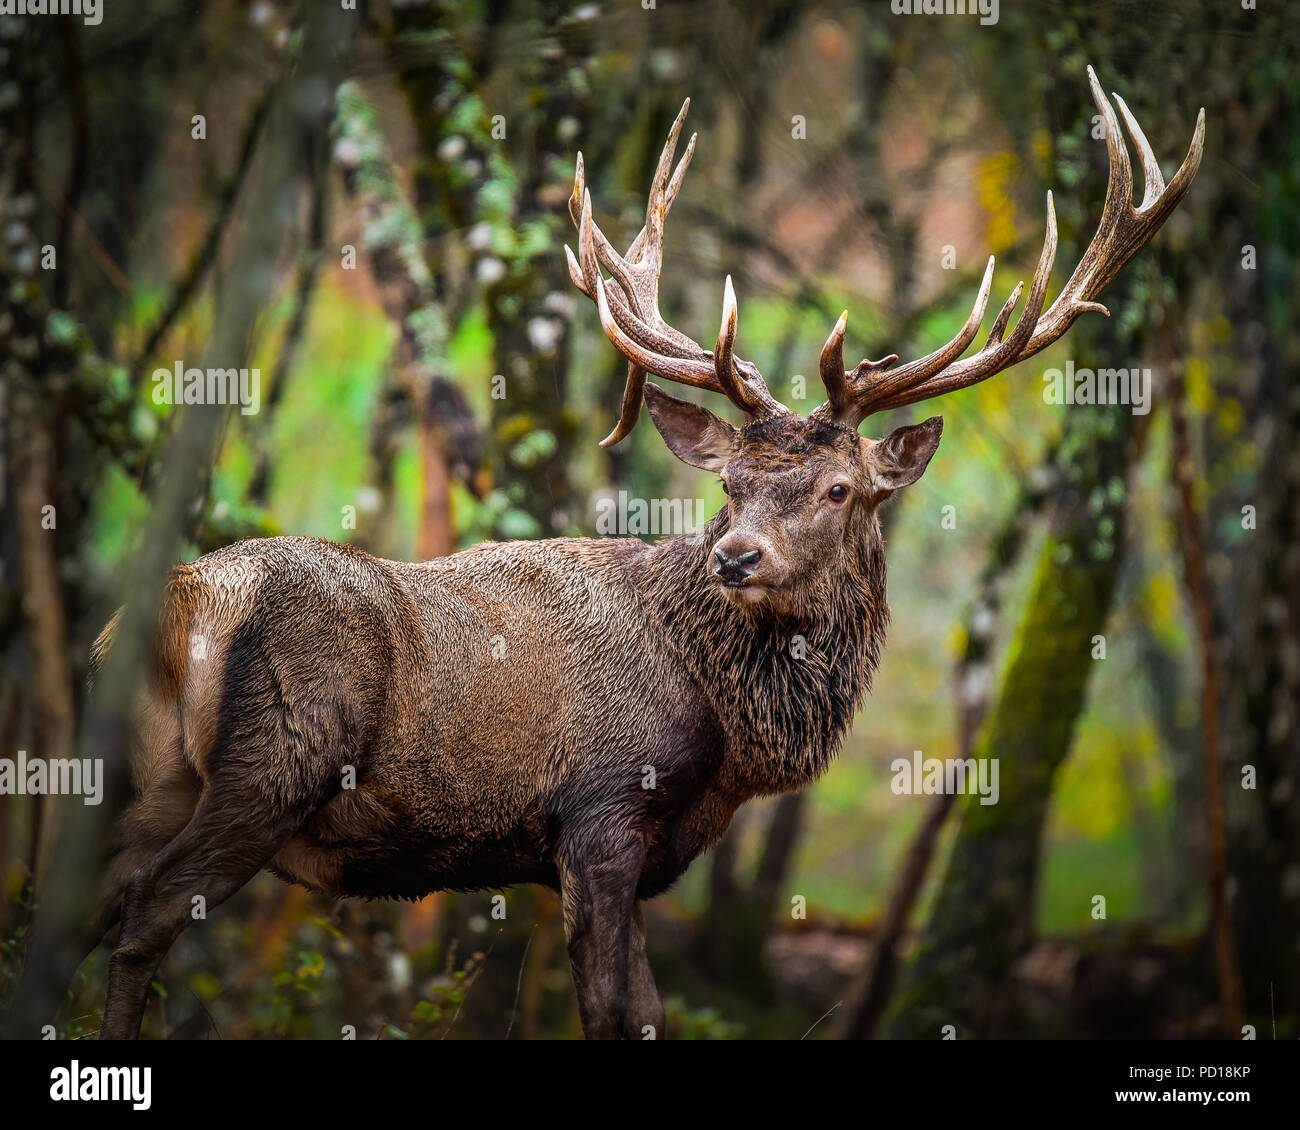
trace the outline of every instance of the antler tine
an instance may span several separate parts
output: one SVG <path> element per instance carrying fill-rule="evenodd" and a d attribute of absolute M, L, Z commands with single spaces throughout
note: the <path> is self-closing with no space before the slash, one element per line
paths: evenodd
<path fill-rule="evenodd" d="M 1043 238 L 1043 250 L 1039 255 L 1039 264 L 1034 270 L 1034 280 L 1030 284 L 1030 294 L 1024 303 L 1024 311 L 1008 339 L 1002 342 L 1002 332 L 1007 326 L 1000 312 L 993 328 L 997 330 L 997 338 L 991 333 L 977 356 L 988 350 L 988 362 L 1001 361 L 1010 364 L 1027 344 L 1043 311 L 1043 303 L 1048 294 L 1048 283 L 1052 277 L 1052 264 L 1056 262 L 1057 233 L 1056 228 L 1056 206 L 1048 189 L 1048 229 Z M 1008 321 L 1025 282 L 1018 282 L 1005 308 Z"/>
<path fill-rule="evenodd" d="M 686 150 L 678 164 L 669 183 L 665 198 L 664 209 L 664 217 L 669 214 L 680 190 L 685 174 L 689 167 L 695 151 L 698 134 L 693 132 L 688 142 Z M 689 98 L 685 104 L 689 105 Z"/>
<path fill-rule="evenodd" d="M 731 276 L 727 275 L 725 280 L 722 318 L 714 354 L 714 368 L 719 382 L 733 401 L 750 412 L 758 411 L 762 406 L 760 400 L 753 395 L 737 371 L 734 347 L 738 326 L 738 307 Z"/>
<path fill-rule="evenodd" d="M 647 371 L 635 362 L 629 362 L 628 373 L 620 408 L 620 414 L 615 426 L 607 436 L 598 443 L 602 447 L 610 447 L 619 442 L 631 432 L 639 416 L 647 375 Z"/>
<path fill-rule="evenodd" d="M 995 257 L 990 255 L 983 278 L 975 301 L 966 321 L 960 331 L 945 345 L 924 358 L 904 365 L 884 375 L 882 381 L 901 388 L 910 387 L 937 372 L 961 356 L 979 331 L 991 292 L 995 262 Z"/>
<path fill-rule="evenodd" d="M 1111 92 L 1118 105 L 1129 135 L 1138 149 L 1142 160 L 1144 181 L 1144 195 L 1138 210 L 1146 209 L 1164 190 L 1165 185 L 1158 161 L 1140 125 L 1131 113 L 1122 97 L 1117 93 Z"/>
<path fill-rule="evenodd" d="M 1001 309 L 995 320 L 985 341 L 984 349 L 1002 342 L 1006 327 L 1024 289 L 1024 283 L 1022 279 L 1017 284 Z"/>
<path fill-rule="evenodd" d="M 682 126 L 690 105 L 690 99 L 686 98 L 670 130 L 656 167 L 647 201 L 646 220 L 641 233 L 633 242 L 629 251 L 629 258 L 635 258 L 639 251 L 643 257 L 653 257 L 656 262 L 661 262 L 664 223 L 669 206 L 666 198 L 673 158 Z M 673 177 L 679 187 L 694 151 L 694 134 L 679 169 L 680 176 Z"/>
<path fill-rule="evenodd" d="M 755 365 L 734 355 L 738 319 L 734 290 L 729 276 L 725 286 L 723 320 L 714 354 L 663 321 L 658 309 L 658 286 L 661 269 L 664 220 L 679 193 L 697 144 L 694 133 L 674 170 L 673 159 L 689 103 L 688 99 L 675 119 L 656 167 L 647 203 L 646 222 L 625 255 L 619 255 L 595 223 L 582 155 L 578 153 L 569 210 L 579 234 L 578 252 L 565 248 L 570 277 L 578 289 L 596 302 L 604 334 L 630 363 L 618 422 L 601 446 L 617 443 L 628 434 L 638 419 L 645 380 L 649 373 L 695 387 L 723 393 L 753 418 L 789 412 L 772 397 Z M 608 283 L 602 276 L 602 266 L 613 276 Z"/>
<path fill-rule="evenodd" d="M 866 381 L 848 381 L 849 407 L 839 412 L 830 403 L 813 415 L 856 424 L 870 414 L 928 399 L 983 380 L 1035 354 L 1062 336 L 1078 317 L 1089 312 L 1109 314 L 1096 298 L 1154 235 L 1185 196 L 1200 165 L 1204 141 L 1204 109 L 1200 110 L 1189 151 L 1171 182 L 1165 184 L 1154 153 L 1142 129 L 1121 98 L 1115 94 L 1129 136 L 1142 156 L 1144 192 L 1141 204 L 1134 207 L 1132 168 L 1118 118 L 1089 66 L 1088 77 L 1093 98 L 1105 122 L 1108 159 L 1107 189 L 1097 232 L 1051 307 L 1042 312 L 1057 245 L 1057 228 L 1052 193 L 1047 194 L 1046 236 L 1023 312 L 1009 338 L 1002 339 L 1024 287 L 1020 283 L 1001 310 L 983 347 L 969 358 L 957 360 L 978 331 L 994 265 L 990 259 L 979 299 L 965 327 L 948 345 L 925 358 Z"/>
<path fill-rule="evenodd" d="M 1132 175 L 1129 157 L 1118 120 L 1096 77 L 1090 64 L 1087 68 L 1088 79 L 1094 102 L 1103 116 L 1105 141 L 1108 154 L 1108 182 L 1103 205 L 1101 227 L 1105 225 L 1107 219 L 1120 214 L 1132 207 Z"/>
<path fill-rule="evenodd" d="M 821 376 L 828 395 L 828 402 L 832 413 L 837 416 L 847 410 L 850 402 L 847 375 L 843 365 L 843 344 L 847 325 L 848 313 L 846 309 L 841 314 L 821 351 L 819 364 Z"/>

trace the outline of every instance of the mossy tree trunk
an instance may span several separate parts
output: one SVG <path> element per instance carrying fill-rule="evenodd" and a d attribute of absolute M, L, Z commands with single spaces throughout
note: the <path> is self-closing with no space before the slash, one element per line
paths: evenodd
<path fill-rule="evenodd" d="M 1127 476 L 1146 429 L 1123 405 L 1075 409 L 1068 419 L 1057 474 L 1065 489 L 1055 505 L 1051 529 L 1041 548 L 1026 613 L 1017 630 L 1001 690 L 976 747 L 975 757 L 999 759 L 1000 797 L 997 804 L 983 805 L 975 795 L 960 802 L 961 824 L 931 915 L 892 1011 L 888 1029 L 893 1037 L 939 1038 L 944 1025 L 954 1025 L 958 1038 L 1021 1035 L 1006 984 L 1015 962 L 1032 940 L 1044 821 L 1056 773 L 1066 757 L 1094 666 L 1095 639 L 1103 634 L 1122 559 L 1122 532 L 1129 494 Z M 1125 353 L 1112 333 L 1107 356 Z"/>

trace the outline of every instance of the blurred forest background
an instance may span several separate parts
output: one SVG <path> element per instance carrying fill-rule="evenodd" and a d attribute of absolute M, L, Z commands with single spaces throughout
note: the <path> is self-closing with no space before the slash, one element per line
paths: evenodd
<path fill-rule="evenodd" d="M 11 998 L 7 1034 L 87 1036 L 99 1029 L 108 950 L 84 963 L 66 1002 L 58 986 L 122 789 L 122 725 L 132 669 L 87 690 L 89 644 L 119 603 L 148 606 L 168 565 L 253 534 L 311 534 L 414 560 L 484 540 L 592 533 L 607 493 L 723 501 L 715 479 L 678 464 L 647 424 L 612 450 L 596 446 L 617 417 L 624 367 L 566 273 L 567 201 L 580 148 L 599 220 L 620 246 L 639 228 L 657 152 L 684 97 L 700 147 L 667 229 L 662 307 L 668 320 L 709 344 L 729 272 L 741 298 L 741 345 L 781 399 L 805 414 L 818 402 L 817 353 L 841 308 L 850 309 L 847 357 L 924 354 L 965 320 L 988 253 L 998 254 L 995 296 L 1031 274 L 1043 236 L 1045 189 L 1054 188 L 1062 238 L 1052 297 L 1096 229 L 1107 175 L 1084 68 L 1127 100 L 1169 175 L 1185 155 L 1200 106 L 1206 107 L 1205 159 L 1190 195 L 1104 297 L 1112 318 L 1087 317 L 1045 355 L 984 385 L 871 422 L 874 433 L 942 411 L 945 439 L 924 480 L 894 501 L 886 519 L 893 627 L 875 689 L 834 768 L 810 791 L 742 808 L 729 835 L 648 909 L 649 946 L 674 1038 L 772 1038 L 998 1036 L 1179 1038 L 1300 1036 L 1300 339 L 1300 80 L 1295 19 L 1273 5 L 1148 2 L 1004 4 L 993 26 L 973 16 L 898 15 L 879 2 L 560 0 L 302 0 L 103 0 L 103 18 L 0 18 L 0 650 L 0 756 L 105 756 L 114 775 L 100 809 L 71 798 L 0 797 L 0 1000 Z M 144 1024 L 147 1037 L 334 1037 L 349 1023 L 361 1038 L 566 1038 L 579 1034 L 556 895 L 529 887 L 505 891 L 505 919 L 493 915 L 492 893 L 432 896 L 417 904 L 333 903 L 263 875 L 179 941 L 162 967 Z M 1001 758 L 1000 804 L 892 793 L 890 761 L 916 751 Z M 1071 358 L 1080 367 L 1143 365 L 1154 371 L 1152 411 L 1045 404 L 1041 374 Z M 259 412 L 155 405 L 151 374 L 178 361 L 261 370 Z"/>

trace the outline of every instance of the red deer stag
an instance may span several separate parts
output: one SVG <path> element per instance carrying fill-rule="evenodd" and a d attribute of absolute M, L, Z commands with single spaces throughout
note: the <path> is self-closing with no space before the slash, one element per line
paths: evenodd
<path fill-rule="evenodd" d="M 701 533 L 648 545 L 636 539 L 565 539 L 480 545 L 449 557 L 415 564 L 384 561 L 344 545 L 298 536 L 244 541 L 175 568 L 167 587 L 132 760 L 139 799 L 124 817 L 106 888 L 106 923 L 122 927 L 111 960 L 103 1037 L 136 1037 L 152 976 L 201 895 L 215 908 L 263 868 L 331 896 L 406 897 L 534 882 L 558 889 L 582 1024 L 588 1038 L 662 1034 L 663 1012 L 646 955 L 640 901 L 663 891 L 722 833 L 746 799 L 805 787 L 827 768 L 870 685 L 889 619 L 879 505 L 922 475 L 941 438 L 939 416 L 872 441 L 856 431 L 867 416 L 975 384 L 1033 355 L 1061 337 L 1115 276 L 1153 236 L 1188 191 L 1202 155 L 1203 111 L 1186 160 L 1167 187 L 1148 141 L 1121 99 L 1115 99 L 1143 163 L 1145 196 L 1135 208 L 1129 157 L 1115 113 L 1089 69 L 1092 94 L 1105 122 L 1110 174 L 1099 230 L 1056 300 L 1043 312 L 1058 237 L 1050 193 L 1044 245 L 1020 321 L 1006 333 L 1023 286 L 1016 286 L 977 353 L 961 359 L 981 325 L 994 274 L 991 257 L 969 319 L 942 349 L 900 366 L 895 355 L 844 369 L 842 314 L 820 355 L 828 401 L 804 418 L 775 401 L 755 365 L 736 354 L 737 306 L 728 278 L 716 350 L 709 352 L 665 322 L 657 309 L 664 220 L 678 195 L 696 140 L 671 169 L 686 104 L 673 126 L 652 182 L 644 228 L 621 257 L 595 223 L 579 154 L 570 211 L 579 231 L 578 255 L 567 254 L 574 284 L 596 304 L 604 333 L 629 364 L 621 417 L 605 445 L 627 436 L 644 402 L 669 448 L 685 463 L 720 475 L 729 500 Z M 748 417 L 742 428 L 646 382 L 646 374 L 723 394 Z"/>

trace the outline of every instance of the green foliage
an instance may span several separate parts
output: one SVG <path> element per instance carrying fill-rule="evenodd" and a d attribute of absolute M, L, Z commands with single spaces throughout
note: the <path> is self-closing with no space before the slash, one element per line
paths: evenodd
<path fill-rule="evenodd" d="M 745 1025 L 723 1019 L 718 1010 L 711 1007 L 692 1008 L 680 996 L 668 996 L 664 1001 L 668 1038 L 684 1040 L 735 1040 L 744 1038 Z"/>

